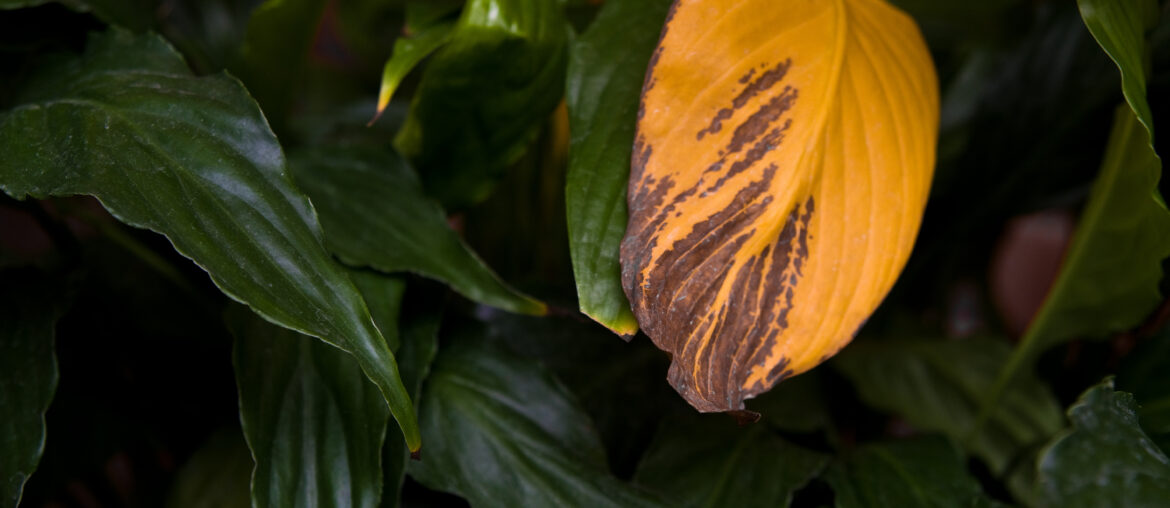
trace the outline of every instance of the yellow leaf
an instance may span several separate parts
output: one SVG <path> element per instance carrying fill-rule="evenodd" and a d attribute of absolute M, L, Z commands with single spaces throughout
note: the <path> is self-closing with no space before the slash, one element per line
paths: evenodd
<path fill-rule="evenodd" d="M 933 172 L 938 124 L 938 87 L 934 68 L 918 28 L 909 17 L 881 0 L 676 0 L 645 78 L 629 187 L 630 222 L 621 249 L 623 286 L 640 324 L 657 346 L 673 355 L 668 380 L 696 408 L 705 412 L 743 409 L 743 401 L 765 391 L 782 379 L 812 369 L 846 345 L 888 292 L 906 262 L 919 228 Z"/>

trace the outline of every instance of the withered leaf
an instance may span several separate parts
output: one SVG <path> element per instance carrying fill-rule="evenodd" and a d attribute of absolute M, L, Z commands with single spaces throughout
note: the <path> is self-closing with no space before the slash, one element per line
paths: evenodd
<path fill-rule="evenodd" d="M 645 78 L 629 186 L 630 221 L 621 249 L 623 286 L 642 328 L 659 347 L 673 355 L 669 381 L 694 407 L 705 412 L 743 409 L 743 401 L 765 391 L 782 379 L 809 370 L 845 346 L 887 293 L 909 257 L 919 226 L 933 173 L 939 113 L 937 79 L 922 36 L 911 18 L 881 0 L 676 0 Z"/>

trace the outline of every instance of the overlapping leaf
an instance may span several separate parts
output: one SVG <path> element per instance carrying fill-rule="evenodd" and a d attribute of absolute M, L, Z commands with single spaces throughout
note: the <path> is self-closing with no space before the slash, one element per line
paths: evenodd
<path fill-rule="evenodd" d="M 0 116 L 0 188 L 16 197 L 93 194 L 121 221 L 163 233 L 183 253 L 209 272 L 215 283 L 228 295 L 247 304 L 272 322 L 323 339 L 353 354 L 360 366 L 381 390 L 412 448 L 420 446 L 413 408 L 400 380 L 392 354 L 375 326 L 358 291 L 321 245 L 321 235 L 311 203 L 295 189 L 286 172 L 282 150 L 256 105 L 238 81 L 223 75 L 195 78 L 175 50 L 155 35 L 136 36 L 117 30 L 91 38 L 85 55 L 47 69 L 40 79 L 30 84 L 18 107 Z"/>
<path fill-rule="evenodd" d="M 388 272 L 409 271 L 442 281 L 470 299 L 514 312 L 540 314 L 545 313 L 545 305 L 508 287 L 471 250 L 448 225 L 442 208 L 426 196 L 413 171 L 395 154 L 377 149 L 351 147 L 313 149 L 292 153 L 290 165 L 297 182 L 318 207 L 328 247 L 347 263 Z"/>
<path fill-rule="evenodd" d="M 602 446 L 588 418 L 577 405 L 570 393 L 540 366 L 492 346 L 480 339 L 461 337 L 441 351 L 421 397 L 420 412 L 424 433 L 429 436 L 426 459 L 410 463 L 409 474 L 427 487 L 458 494 L 477 506 L 659 506 L 654 498 L 614 478 L 607 469 Z"/>
<path fill-rule="evenodd" d="M 3 271 L 3 284 L 0 288 L 0 416 L 0 474 L 0 506 L 14 507 L 19 504 L 25 483 L 39 463 L 45 442 L 45 414 L 56 390 L 58 373 L 54 349 L 54 329 L 59 312 L 57 302 L 48 285 L 38 278 Z"/>
<path fill-rule="evenodd" d="M 1123 91 L 1128 104 L 1117 109 L 1103 162 L 1057 278 L 1025 334 L 1015 355 L 1002 371 L 984 406 L 984 415 L 988 414 L 1012 379 L 1048 347 L 1078 337 L 1098 337 L 1138 325 L 1162 300 L 1158 286 L 1162 276 L 1162 262 L 1170 253 L 1170 214 L 1158 190 L 1162 162 L 1153 149 L 1153 126 L 1145 91 L 1144 28 L 1158 12 L 1154 1 L 1121 2 L 1084 0 L 1078 2 L 1087 27 L 1120 69 Z"/>
<path fill-rule="evenodd" d="M 319 22 L 325 7 L 325 0 L 268 0 L 255 8 L 248 22 L 244 40 L 239 55 L 231 65 L 231 71 L 241 79 L 262 107 L 269 121 L 278 129 L 282 128 L 286 110 L 299 83 L 303 82 L 302 72 L 310 48 L 318 29 Z"/>
<path fill-rule="evenodd" d="M 465 5 L 447 43 L 428 61 L 406 123 L 394 141 L 400 152 L 419 167 L 428 190 L 446 205 L 461 206 L 479 202 L 486 198 L 500 172 L 521 157 L 537 135 L 540 127 L 562 97 L 568 31 L 560 4 L 546 0 L 471 0 Z"/>
<path fill-rule="evenodd" d="M 265 322 L 238 306 L 229 315 L 229 324 L 235 336 L 234 364 L 239 390 L 241 425 L 256 461 L 252 477 L 252 500 L 254 506 L 291 506 L 376 507 L 382 491 L 381 452 L 388 416 L 387 409 L 375 387 L 363 376 L 350 355 L 312 338 Z"/>
<path fill-rule="evenodd" d="M 586 33 L 575 40 L 571 48 L 566 92 L 571 134 L 568 172 L 565 193 L 570 245 L 580 309 L 584 313 L 620 335 L 632 337 L 638 325 L 622 292 L 618 251 L 627 225 L 626 192 L 639 97 L 645 69 L 653 52 L 659 30 L 671 0 L 614 0 L 607 2 Z"/>
<path fill-rule="evenodd" d="M 1164 505 L 1170 497 L 1170 460 L 1140 428 L 1133 395 L 1123 392 L 1115 392 L 1111 378 L 1087 391 L 1067 412 L 1073 427 L 1053 440 L 1038 461 L 1036 493 L 1040 505 L 1053 507 L 1142 506 L 1155 507 Z"/>
<path fill-rule="evenodd" d="M 789 443 L 774 435 L 765 427 L 738 428 L 732 418 L 691 415 L 692 421 L 666 421 L 640 463 L 635 478 L 637 484 L 660 493 L 678 507 L 713 506 L 760 507 L 785 507 L 789 505 L 795 492 L 823 470 L 829 457 Z"/>
<path fill-rule="evenodd" d="M 835 505 L 840 508 L 898 508 L 989 507 L 998 505 L 983 492 L 977 479 L 966 471 L 962 455 L 956 447 L 947 440 L 935 437 L 924 437 L 902 442 L 871 444 L 856 450 L 846 460 L 834 465 L 825 477 L 833 488 L 836 499 Z"/>
<path fill-rule="evenodd" d="M 930 57 L 914 22 L 881 0 L 806 2 L 682 0 L 672 9 L 646 79 L 629 184 L 630 223 L 621 247 L 623 286 L 640 324 L 658 346 L 674 355 L 669 381 L 692 405 L 703 411 L 736 410 L 783 378 L 811 369 L 845 345 L 888 292 L 912 248 L 931 181 L 938 122 L 938 89 Z"/>
<path fill-rule="evenodd" d="M 944 433 L 956 442 L 965 444 L 970 452 L 984 461 L 994 474 L 1001 475 L 1029 449 L 1040 445 L 1059 430 L 1062 422 L 1061 409 L 1052 393 L 1034 376 L 1021 376 L 1015 380 L 1001 404 L 982 427 L 976 429 L 982 397 L 991 387 L 1000 368 L 1012 354 L 1006 340 L 973 338 L 958 341 L 916 340 L 871 340 L 856 344 L 839 356 L 835 364 L 852 381 L 862 399 L 871 406 L 893 413 L 917 429 Z"/>

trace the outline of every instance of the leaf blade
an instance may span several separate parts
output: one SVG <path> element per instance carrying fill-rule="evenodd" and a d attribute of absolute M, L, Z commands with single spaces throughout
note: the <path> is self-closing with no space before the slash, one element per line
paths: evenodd
<path fill-rule="evenodd" d="M 933 67 L 918 29 L 908 17 L 879 0 L 776 4 L 762 1 L 737 3 L 717 12 L 718 2 L 677 2 L 668 19 L 663 39 L 648 71 L 634 151 L 629 193 L 630 224 L 621 248 L 623 287 L 643 330 L 674 358 L 668 380 L 699 411 L 733 411 L 783 378 L 809 370 L 844 347 L 887 293 L 910 255 L 931 181 L 938 124 L 938 91 Z"/>
<path fill-rule="evenodd" d="M 323 340 L 349 351 L 379 388 L 413 449 L 420 445 L 412 406 L 401 384 L 393 358 L 356 289 L 321 245 L 321 235 L 312 205 L 290 182 L 281 148 L 256 105 L 238 81 L 223 75 L 195 78 L 175 50 L 159 37 L 113 30 L 92 38 L 83 58 L 69 60 L 31 85 L 20 106 L 0 115 L 0 187 L 9 195 L 41 197 L 80 194 L 94 195 L 120 221 L 165 234 L 179 252 L 209 272 L 216 285 L 231 298 L 247 304 L 270 321 Z"/>
<path fill-rule="evenodd" d="M 420 170 L 426 189 L 448 207 L 463 207 L 481 202 L 490 194 L 496 180 L 505 169 L 521 157 L 535 139 L 543 122 L 553 111 L 563 94 L 568 29 L 560 5 L 544 0 L 472 0 L 467 2 L 447 43 L 433 55 L 425 68 L 406 121 L 395 139 L 395 148 Z"/>
<path fill-rule="evenodd" d="M 475 505 L 522 505 L 658 506 L 654 498 L 617 480 L 607 471 L 602 446 L 587 417 L 564 387 L 537 365 L 491 346 L 476 338 L 463 337 L 442 349 L 425 387 L 419 409 L 426 435 L 448 437 L 431 440 L 426 460 L 409 464 L 408 474 L 430 488 L 459 494 Z"/>
<path fill-rule="evenodd" d="M 547 311 L 544 304 L 509 287 L 477 256 L 447 224 L 445 213 L 439 205 L 425 196 L 416 176 L 399 156 L 384 150 L 351 147 L 314 149 L 295 152 L 290 159 L 290 168 L 298 184 L 317 205 L 328 247 L 348 264 L 371 267 L 382 272 L 408 271 L 441 281 L 472 300 L 514 312 L 539 315 Z"/>
<path fill-rule="evenodd" d="M 329 345 L 287 329 L 277 327 L 238 307 L 228 314 L 228 324 L 236 338 L 233 357 L 239 392 L 241 425 L 255 461 L 252 477 L 252 501 L 254 506 L 300 506 L 377 507 L 382 491 L 381 454 L 389 413 L 378 391 L 355 366 L 352 356 Z"/>
<path fill-rule="evenodd" d="M 1073 426 L 1049 444 L 1037 462 L 1037 494 L 1044 506 L 1159 506 L 1170 496 L 1170 460 L 1140 428 L 1133 395 L 1114 391 L 1112 378 L 1084 392 L 1084 395 L 1067 411 Z"/>
<path fill-rule="evenodd" d="M 4 351 L 0 356 L 0 414 L 5 415 L 0 420 L 0 504 L 15 507 L 20 503 L 25 482 L 36 469 L 44 449 L 46 434 L 44 418 L 57 387 L 58 373 L 54 342 L 56 321 L 61 313 L 55 298 L 43 282 L 22 275 L 18 277 L 11 272 L 5 272 L 5 282 L 0 292 L 0 350 Z"/>
<path fill-rule="evenodd" d="M 665 19 L 670 2 L 666 0 L 642 1 L 616 0 L 606 4 L 586 32 L 574 41 L 570 51 L 566 92 L 571 134 L 566 191 L 566 205 L 571 253 L 580 309 L 585 314 L 622 336 L 631 337 L 637 332 L 638 324 L 622 291 L 618 252 L 628 219 L 626 208 L 626 191 L 639 99 L 644 73 L 657 40 L 654 31 Z"/>

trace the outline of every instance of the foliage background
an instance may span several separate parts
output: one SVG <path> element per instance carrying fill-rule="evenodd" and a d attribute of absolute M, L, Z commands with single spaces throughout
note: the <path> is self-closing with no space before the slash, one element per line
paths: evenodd
<path fill-rule="evenodd" d="M 622 198 L 637 92 L 668 1 L 483 0 L 401 1 L 0 1 L 0 308 L 0 505 L 130 506 L 621 505 L 972 506 L 1160 506 L 1170 497 L 1170 338 L 1162 277 L 1170 230 L 1152 198 L 1166 147 L 1152 129 L 1170 117 L 1170 23 L 1165 2 L 986 1 L 898 0 L 920 23 L 939 71 L 944 98 L 937 174 L 918 244 L 904 276 L 852 345 L 831 361 L 748 404 L 765 418 L 744 429 L 724 415 L 697 415 L 665 384 L 666 360 L 643 336 L 627 343 L 575 310 L 580 302 L 603 321 L 628 319 L 605 272 L 624 224 L 604 206 Z M 1086 4 L 1148 6 L 1128 33 L 1115 21 L 1096 28 L 1137 36 L 1137 59 L 1121 57 L 1126 83 L 1080 14 Z M 418 411 L 423 461 L 411 461 L 386 401 L 398 379 L 415 404 L 390 405 L 395 417 Z M 420 65 L 395 64 L 404 77 L 382 117 L 370 128 L 384 61 L 415 51 Z M 45 113 L 25 105 L 64 98 L 104 101 L 105 109 Z M 1073 248 L 1042 316 L 1028 326 L 1072 236 Z M 296 278 L 273 258 L 322 276 Z M 220 167 L 240 186 L 211 186 Z M 510 24 L 475 14 L 493 9 L 511 14 Z M 440 49 L 404 44 L 431 33 Z M 375 372 L 392 350 L 398 372 Z"/>

